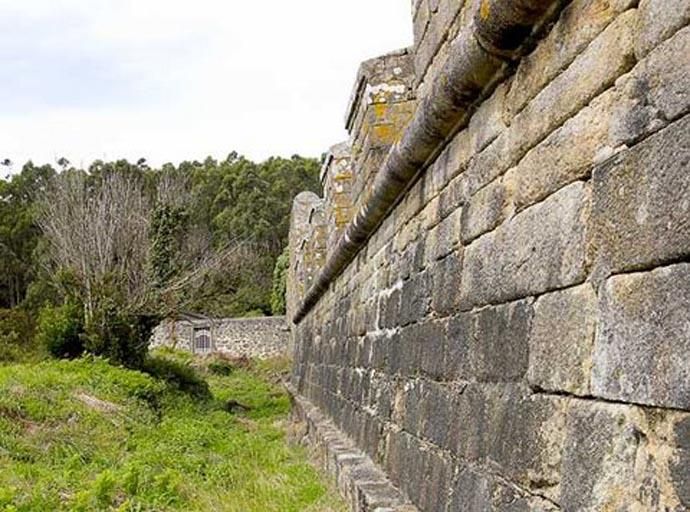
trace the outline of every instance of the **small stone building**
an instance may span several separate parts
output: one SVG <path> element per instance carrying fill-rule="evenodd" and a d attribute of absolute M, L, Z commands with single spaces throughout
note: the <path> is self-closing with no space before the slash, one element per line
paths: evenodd
<path fill-rule="evenodd" d="M 289 354 L 289 331 L 284 317 L 269 317 L 216 319 L 194 314 L 185 314 L 173 319 L 167 319 L 154 330 L 151 341 L 151 348 L 168 347 L 189 351 L 201 355 L 221 353 L 234 357 L 267 358 Z"/>

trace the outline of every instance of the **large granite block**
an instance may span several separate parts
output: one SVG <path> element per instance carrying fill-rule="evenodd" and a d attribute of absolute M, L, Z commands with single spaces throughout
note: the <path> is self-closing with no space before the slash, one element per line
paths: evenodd
<path fill-rule="evenodd" d="M 592 362 L 592 353 L 596 324 L 597 313 L 596 294 L 589 283 L 577 287 L 541 296 L 534 305 L 534 317 L 529 342 L 529 364 L 528 379 L 530 384 L 545 390 L 578 394 L 588 394 L 590 389 L 590 377 Z"/>
<path fill-rule="evenodd" d="M 638 58 L 642 58 L 676 31 L 682 27 L 690 23 L 690 3 L 686 0 L 641 0 L 639 6 L 639 20 L 635 42 L 635 48 Z"/>
<path fill-rule="evenodd" d="M 664 407 L 674 407 L 690 410 L 690 299 L 690 264 L 678 264 L 649 272 L 621 275 L 610 278 L 601 288 L 599 309 L 600 321 L 596 337 L 593 360 L 592 391 L 596 396 L 618 400 Z"/>
<path fill-rule="evenodd" d="M 487 307 L 475 312 L 462 313 L 450 319 L 448 330 L 448 345 L 446 357 L 447 377 L 482 382 L 507 382 L 521 380 L 524 376 L 528 368 L 529 339 L 533 310 L 531 301 L 519 301 L 503 305 Z"/>
<path fill-rule="evenodd" d="M 607 163 L 595 169 L 593 175 L 592 224 L 589 248 L 590 257 L 593 261 L 596 275 L 602 277 L 616 272 L 647 268 L 690 255 L 690 122 L 690 117 L 686 117 L 629 150 L 621 153 Z"/>
<path fill-rule="evenodd" d="M 578 182 L 564 188 L 544 201 L 520 213 L 492 232 L 476 240 L 465 249 L 462 283 L 461 301 L 463 310 L 480 305 L 504 302 L 565 287 L 585 279 L 585 236 L 589 205 L 589 189 L 585 184 Z"/>

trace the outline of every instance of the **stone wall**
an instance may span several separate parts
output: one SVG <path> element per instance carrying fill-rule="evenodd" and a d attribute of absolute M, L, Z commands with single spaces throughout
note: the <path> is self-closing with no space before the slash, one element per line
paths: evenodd
<path fill-rule="evenodd" d="M 314 407 L 365 452 L 409 501 L 422 511 L 690 511 L 690 25 L 690 0 L 574 0 L 570 2 L 414 0 L 415 47 L 402 54 L 414 64 L 413 90 L 404 97 L 407 123 L 392 123 L 385 155 L 370 160 L 353 158 L 350 226 L 337 225 L 339 242 L 328 241 L 328 257 L 319 260 L 306 245 L 292 247 L 294 268 L 318 261 L 322 271 L 311 268 L 308 287 L 298 271 L 290 274 L 295 361 L 292 383 L 297 401 Z M 437 89 L 453 79 L 449 70 L 481 51 L 498 63 L 481 67 L 450 92 L 470 105 L 466 115 L 436 123 L 444 128 L 411 138 L 422 119 L 454 111 L 455 104 L 442 103 Z M 322 247 L 333 232 L 333 222 L 314 226 L 297 214 L 292 231 Z M 498 47 L 508 32 L 500 32 L 487 44 L 492 16 L 505 25 L 518 18 L 518 44 Z M 402 157 L 419 162 L 415 175 L 392 172 Z M 525 23 L 526 9 L 548 4 L 540 21 Z M 392 184 L 388 198 L 370 194 L 379 184 Z M 367 137 L 349 123 L 352 145 Z M 382 222 L 367 221 L 378 207 Z M 361 71 L 353 98 L 363 87 Z"/>
<path fill-rule="evenodd" d="M 222 319 L 186 318 L 174 320 L 167 320 L 160 324 L 154 331 L 151 342 L 151 348 L 166 346 L 201 354 L 208 353 L 194 344 L 195 332 L 203 332 L 210 333 L 210 352 L 222 353 L 231 357 L 270 358 L 289 354 L 291 350 L 289 340 L 290 336 L 285 317 L 261 317 L 256 318 Z"/>

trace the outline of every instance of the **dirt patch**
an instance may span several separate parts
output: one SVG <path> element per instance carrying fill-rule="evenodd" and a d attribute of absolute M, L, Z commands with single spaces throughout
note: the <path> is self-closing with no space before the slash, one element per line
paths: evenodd
<path fill-rule="evenodd" d="M 119 405 L 99 399 L 95 397 L 84 392 L 78 392 L 80 393 L 75 393 L 74 397 L 92 409 L 100 412 L 109 413 L 118 412 L 122 409 Z"/>

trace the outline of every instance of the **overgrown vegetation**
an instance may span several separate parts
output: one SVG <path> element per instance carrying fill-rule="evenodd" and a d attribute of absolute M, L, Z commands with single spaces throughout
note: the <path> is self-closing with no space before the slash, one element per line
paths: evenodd
<path fill-rule="evenodd" d="M 0 310 L 0 364 L 4 361 L 10 362 L 23 361 L 37 358 L 40 351 L 37 349 L 34 334 L 34 321 L 27 312 L 19 308 Z"/>
<path fill-rule="evenodd" d="M 274 158 L 258 164 L 233 153 L 224 161 L 185 162 L 152 170 L 145 162 L 96 162 L 87 169 L 74 169 L 66 159 L 59 159 L 60 173 L 50 166 L 25 165 L 20 173 L 0 181 L 0 511 L 192 511 L 283 512 L 341 510 L 300 451 L 287 447 L 283 432 L 290 401 L 277 383 L 287 364 L 281 361 L 261 363 L 213 358 L 200 362 L 189 355 L 168 351 L 149 354 L 148 342 L 152 328 L 163 316 L 185 311 L 217 316 L 261 315 L 284 312 L 287 233 L 292 196 L 305 189 L 318 189 L 318 162 L 296 156 L 290 159 Z"/>
<path fill-rule="evenodd" d="M 216 359 L 192 365 L 190 355 L 167 352 L 154 355 L 145 365 L 149 374 L 112 366 L 101 359 L 93 358 L 0 366 L 0 511 L 200 511 L 267 512 L 338 511 L 345 510 L 308 464 L 302 451 L 287 447 L 282 426 L 289 408 L 289 399 L 274 381 L 286 367 L 281 362 L 253 363 Z"/>
<path fill-rule="evenodd" d="M 284 312 L 284 285 L 285 259 L 277 261 L 286 244 L 292 197 L 302 190 L 318 190 L 318 161 L 295 156 L 289 159 L 275 158 L 256 164 L 232 152 L 224 161 L 189 162 L 152 169 L 144 162 L 95 162 L 86 170 L 74 168 L 66 159 L 59 159 L 60 173 L 50 166 L 25 165 L 20 173 L 0 181 L 0 309 L 0 360 L 7 361 L 50 354 L 57 357 L 75 357 L 86 351 L 134 368 L 143 365 L 151 327 L 162 317 L 185 311 L 217 316 L 250 316 Z"/>

